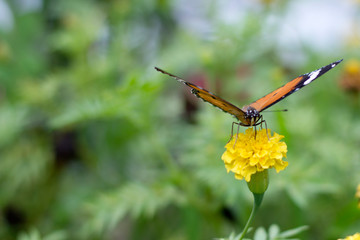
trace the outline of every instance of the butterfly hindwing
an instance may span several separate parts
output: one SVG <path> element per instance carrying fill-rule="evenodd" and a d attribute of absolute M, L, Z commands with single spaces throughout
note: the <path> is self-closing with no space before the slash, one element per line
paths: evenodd
<path fill-rule="evenodd" d="M 304 74 L 298 77 L 287 83 L 281 87 L 259 99 L 249 105 L 254 108 L 259 112 L 263 111 L 291 94 L 297 91 L 303 87 L 309 84 L 322 75 L 328 71 L 333 68 L 343 60 L 339 60 L 309 73 Z"/>
<path fill-rule="evenodd" d="M 191 88 L 191 92 L 196 96 L 209 103 L 232 115 L 233 115 L 242 122 L 246 123 L 245 117 L 245 113 L 239 108 L 225 100 L 206 90 L 202 88 L 184 80 L 176 76 L 156 67 L 155 68 L 156 70 L 168 75 L 174 78 L 178 81 L 186 85 Z"/>

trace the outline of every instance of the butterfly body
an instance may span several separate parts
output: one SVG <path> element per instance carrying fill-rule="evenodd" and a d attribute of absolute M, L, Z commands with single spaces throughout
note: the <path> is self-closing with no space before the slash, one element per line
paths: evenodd
<path fill-rule="evenodd" d="M 223 111 L 232 115 L 239 120 L 239 125 L 244 126 L 255 126 L 263 122 L 261 112 L 275 104 L 291 94 L 297 91 L 310 83 L 328 71 L 333 68 L 343 60 L 339 60 L 318 69 L 309 73 L 304 74 L 292 80 L 279 88 L 259 99 L 250 104 L 240 108 L 221 98 L 212 93 L 207 90 L 195 85 L 180 78 L 159 68 L 155 67 L 156 70 L 172 77 L 191 88 L 191 92 L 198 97 L 205 101 L 210 103 L 216 107 L 220 108 Z"/>

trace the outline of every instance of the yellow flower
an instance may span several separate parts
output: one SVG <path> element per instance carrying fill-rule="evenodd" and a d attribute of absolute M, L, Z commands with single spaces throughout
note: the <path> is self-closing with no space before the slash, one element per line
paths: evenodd
<path fill-rule="evenodd" d="M 344 90 L 350 92 L 359 92 L 360 90 L 360 61 L 356 59 L 350 59 L 345 63 L 344 70 L 339 80 L 340 87 Z"/>
<path fill-rule="evenodd" d="M 284 137 L 276 133 L 272 137 L 270 129 L 267 134 L 265 128 L 256 132 L 256 139 L 255 136 L 255 132 L 251 127 L 245 131 L 245 134 L 241 133 L 233 136 L 230 142 L 224 147 L 227 149 L 222 156 L 222 159 L 228 172 L 234 172 L 237 179 L 245 179 L 248 183 L 251 179 L 251 175 L 265 170 L 266 169 L 274 168 L 278 172 L 286 168 L 289 163 L 282 160 L 286 156 L 287 146 L 285 142 L 279 142 Z"/>
<path fill-rule="evenodd" d="M 351 236 L 349 236 L 344 239 L 338 239 L 341 240 L 360 240 L 360 233 L 357 233 Z"/>
<path fill-rule="evenodd" d="M 360 208 L 360 183 L 357 187 L 356 194 L 355 192 L 355 197 L 358 201 L 358 208 Z"/>
<path fill-rule="evenodd" d="M 350 74 L 356 74 L 360 73 L 360 62 L 356 59 L 351 59 L 347 61 L 344 68 L 345 68 L 345 72 L 349 73 Z"/>

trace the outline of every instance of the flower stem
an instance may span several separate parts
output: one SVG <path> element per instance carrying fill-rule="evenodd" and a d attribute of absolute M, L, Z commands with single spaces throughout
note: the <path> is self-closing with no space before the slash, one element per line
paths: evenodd
<path fill-rule="evenodd" d="M 255 193 L 253 193 L 254 199 L 253 207 L 251 213 L 247 222 L 245 226 L 243 231 L 238 239 L 238 240 L 242 240 L 247 232 L 253 219 L 255 215 L 255 214 L 260 206 L 264 195 L 263 193 L 259 194 Z"/>

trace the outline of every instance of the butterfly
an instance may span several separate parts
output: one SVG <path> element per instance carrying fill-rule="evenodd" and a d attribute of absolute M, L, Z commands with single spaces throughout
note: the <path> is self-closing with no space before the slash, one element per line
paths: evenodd
<path fill-rule="evenodd" d="M 303 87 L 309 84 L 322 75 L 340 63 L 342 59 L 310 72 L 299 76 L 284 85 L 261 98 L 241 108 L 239 108 L 231 103 L 200 87 L 184 80 L 159 68 L 155 67 L 156 70 L 172 77 L 191 88 L 191 93 L 205 101 L 208 102 L 224 111 L 232 115 L 240 122 L 235 124 L 247 127 L 256 126 L 264 122 L 263 117 L 260 113 L 293 93 L 299 90 Z"/>

